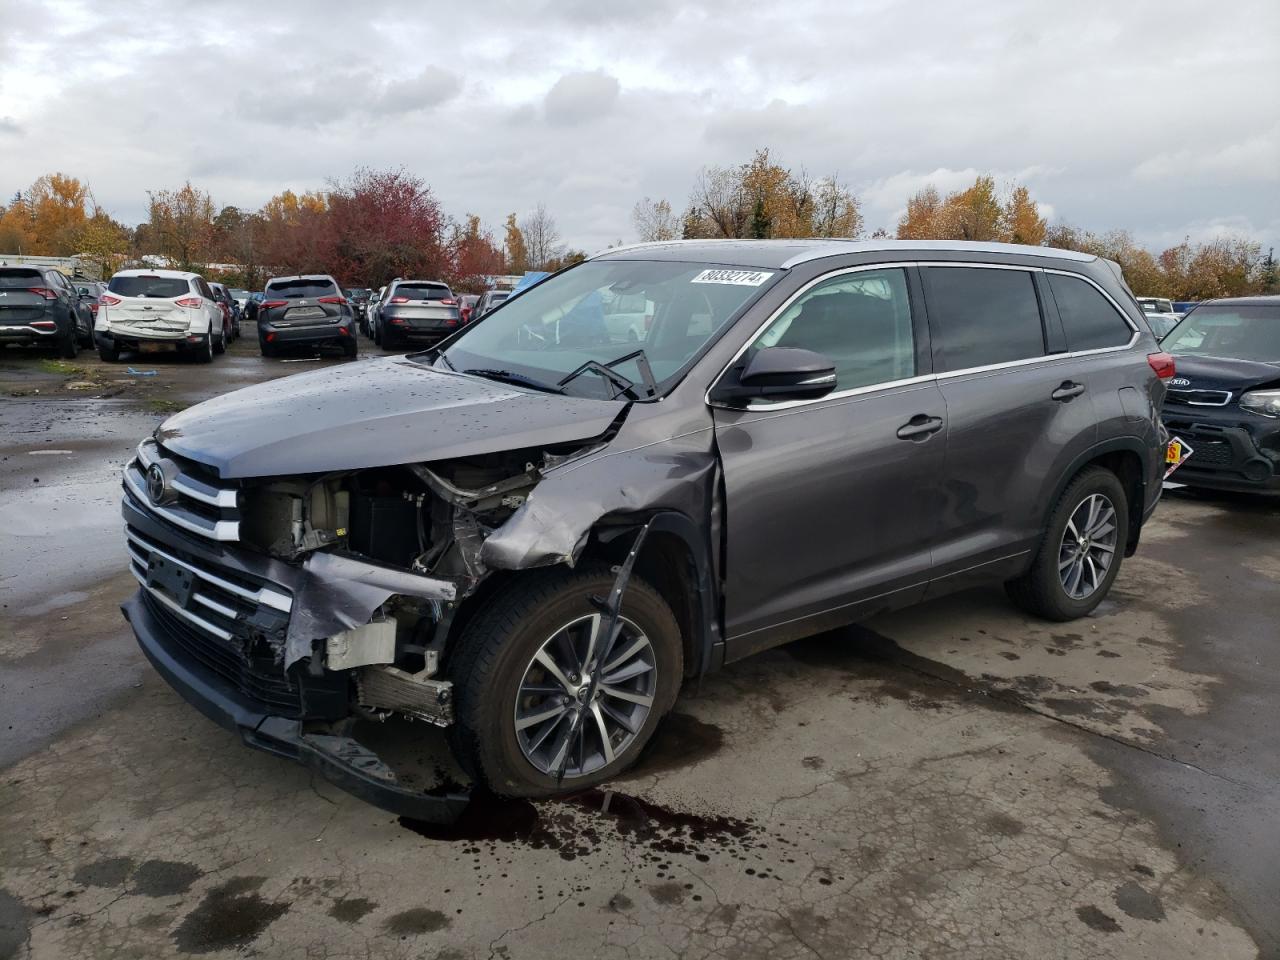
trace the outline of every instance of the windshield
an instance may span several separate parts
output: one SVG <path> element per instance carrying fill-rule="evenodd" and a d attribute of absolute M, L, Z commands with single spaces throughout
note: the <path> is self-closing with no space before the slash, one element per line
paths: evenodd
<path fill-rule="evenodd" d="M 462 333 L 444 351 L 445 360 L 456 370 L 476 369 L 509 371 L 552 386 L 586 363 L 607 364 L 642 348 L 661 394 L 701 349 L 778 276 L 778 272 L 702 263 L 604 260 L 588 262 L 555 276 L 513 297 Z M 565 391 L 580 396 L 613 397 L 618 389 L 597 374 L 579 376 L 566 385 Z M 635 359 L 611 367 L 619 374 L 638 383 L 647 379 Z"/>
<path fill-rule="evenodd" d="M 148 275 L 135 275 L 133 276 L 116 276 L 111 279 L 108 286 L 109 290 L 124 297 L 174 298 L 184 296 L 190 292 L 189 282 L 184 278 L 177 278 Z"/>
<path fill-rule="evenodd" d="M 300 278 L 295 280 L 283 281 L 273 281 L 268 284 L 266 290 L 269 295 L 281 297 L 288 299 L 303 298 L 318 298 L 323 296 L 334 295 L 338 293 L 336 285 L 331 281 L 320 278 Z"/>
<path fill-rule="evenodd" d="M 1174 355 L 1209 356 L 1267 362 L 1280 362 L 1280 305 L 1224 305 L 1199 307 L 1184 318 L 1162 342 L 1162 349 Z"/>
<path fill-rule="evenodd" d="M 237 299 L 245 299 L 249 297 L 249 294 L 247 290 L 237 288 L 233 288 L 230 292 L 233 297 Z"/>

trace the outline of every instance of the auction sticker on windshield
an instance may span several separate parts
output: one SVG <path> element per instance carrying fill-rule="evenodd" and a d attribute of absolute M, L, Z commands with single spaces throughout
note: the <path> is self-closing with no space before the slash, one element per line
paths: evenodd
<path fill-rule="evenodd" d="M 719 269 L 706 269 L 691 279 L 690 283 L 708 283 L 753 286 L 759 286 L 773 275 L 771 271 L 758 271 Z"/>

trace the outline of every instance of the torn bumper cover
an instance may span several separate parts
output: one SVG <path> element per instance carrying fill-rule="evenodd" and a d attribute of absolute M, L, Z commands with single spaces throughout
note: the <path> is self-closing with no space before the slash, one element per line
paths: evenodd
<path fill-rule="evenodd" d="M 398 815 L 444 824 L 454 822 L 468 803 L 469 793 L 458 791 L 428 794 L 399 785 L 394 772 L 371 751 L 352 738 L 304 733 L 301 720 L 264 713 L 261 704 L 254 702 L 211 670 L 175 649 L 174 641 L 143 598 L 141 591 L 121 606 L 123 613 L 133 628 L 141 648 L 155 669 L 185 700 L 217 724 L 238 733 L 246 745 L 299 762 L 341 788 L 378 807 Z"/>
<path fill-rule="evenodd" d="M 374 753 L 352 738 L 304 732 L 304 721 L 338 722 L 352 714 L 352 671 L 313 671 L 294 660 L 312 653 L 312 638 L 330 636 L 367 623 L 371 612 L 394 592 L 447 601 L 453 596 L 453 584 L 331 554 L 310 569 L 191 538 L 161 523 L 125 498 L 122 505 L 131 556 L 130 568 L 142 588 L 121 607 L 142 649 L 157 671 L 190 703 L 221 726 L 237 731 L 248 745 L 303 763 L 339 786 L 386 810 L 432 822 L 451 823 L 466 804 L 467 793 L 455 791 L 437 795 L 406 788 Z M 241 649 L 242 632 L 273 637 L 280 655 L 256 656 Z M 304 636 L 292 661 L 282 662 L 287 637 Z"/>

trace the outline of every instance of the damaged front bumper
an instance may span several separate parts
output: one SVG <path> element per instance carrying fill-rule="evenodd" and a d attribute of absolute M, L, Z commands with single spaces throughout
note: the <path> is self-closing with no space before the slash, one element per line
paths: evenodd
<path fill-rule="evenodd" d="M 187 537 L 157 520 L 126 496 L 122 504 L 132 571 L 141 589 L 121 607 L 146 655 L 156 669 L 187 701 L 221 726 L 237 731 L 247 745 L 298 761 L 349 792 L 392 813 L 438 823 L 452 823 L 466 803 L 469 794 L 457 788 L 427 791 L 407 786 L 378 755 L 354 738 L 334 733 L 347 729 L 373 678 L 383 680 L 377 695 L 398 695 L 406 711 L 443 724 L 451 715 L 447 685 L 392 675 L 382 679 L 378 667 L 349 670 L 310 669 L 311 657 L 286 664 L 282 659 L 286 623 L 316 622 L 317 608 L 338 619 L 381 601 L 389 590 L 424 590 L 418 579 L 405 574 L 406 582 L 382 580 L 398 572 L 333 556 L 314 570 Z M 245 636 L 274 636 L 280 653 L 266 656 L 245 646 Z M 427 579 L 426 589 L 450 595 L 452 584 Z M 313 605 L 308 615 L 298 609 L 305 600 Z M 428 692 L 441 702 L 426 703 Z"/>
<path fill-rule="evenodd" d="M 302 720 L 264 713 L 261 707 L 217 674 L 184 656 L 146 601 L 141 590 L 121 606 L 141 648 L 155 669 L 186 701 L 220 726 L 238 733 L 246 745 L 299 762 L 355 796 L 392 813 L 435 823 L 453 823 L 469 801 L 469 793 L 454 789 L 429 794 L 400 785 L 394 772 L 373 752 L 351 737 L 305 733 Z"/>

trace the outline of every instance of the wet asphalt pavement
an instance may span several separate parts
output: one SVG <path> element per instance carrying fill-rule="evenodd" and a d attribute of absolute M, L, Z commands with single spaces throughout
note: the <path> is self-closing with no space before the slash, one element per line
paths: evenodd
<path fill-rule="evenodd" d="M 117 476 L 136 443 L 170 411 L 237 386 L 335 361 L 262 361 L 250 339 L 206 367 L 159 356 L 114 366 L 83 356 L 68 370 L 11 349 L 0 357 L 0 960 L 120 956 L 480 958 L 601 957 L 1280 957 L 1280 507 L 1243 498 L 1168 494 L 1108 600 L 1090 619 L 1063 625 L 1031 621 L 1012 610 L 997 588 L 962 594 L 753 657 L 687 691 L 638 770 L 606 790 L 550 804 L 477 802 L 452 829 L 396 820 L 282 760 L 249 750 L 184 704 L 147 666 L 117 608 L 134 583 L 124 570 Z M 426 751 L 439 738 L 416 725 Z"/>

